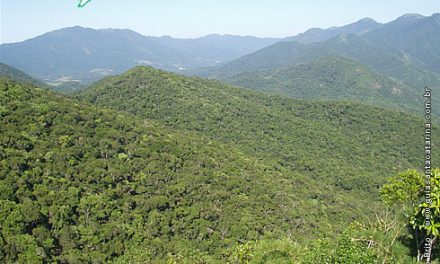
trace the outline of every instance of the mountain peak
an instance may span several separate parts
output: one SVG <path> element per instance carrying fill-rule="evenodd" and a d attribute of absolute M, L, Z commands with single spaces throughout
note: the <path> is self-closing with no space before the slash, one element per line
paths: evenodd
<path fill-rule="evenodd" d="M 371 18 L 366 17 L 364 18 L 363 18 L 357 21 L 356 23 L 365 23 L 378 24 L 378 22 Z"/>
<path fill-rule="evenodd" d="M 75 26 L 63 28 L 58 31 L 78 31 L 89 30 L 92 28 L 87 28 L 77 25 L 75 25 Z"/>
<path fill-rule="evenodd" d="M 415 20 L 421 19 L 426 17 L 424 16 L 419 14 L 413 13 L 409 13 L 405 14 L 396 19 L 396 21 L 400 21 L 405 20 L 405 21 L 412 20 L 410 21 Z"/>
<path fill-rule="evenodd" d="M 84 27 L 76 25 L 76 26 L 69 27 L 63 28 L 48 32 L 40 36 L 44 36 L 56 34 L 81 34 L 85 32 L 94 32 L 97 30 L 90 28 Z"/>

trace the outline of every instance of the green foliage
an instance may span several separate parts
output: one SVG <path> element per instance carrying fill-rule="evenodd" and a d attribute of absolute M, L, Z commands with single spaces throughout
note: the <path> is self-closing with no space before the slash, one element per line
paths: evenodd
<path fill-rule="evenodd" d="M 268 236 L 280 236 L 296 228 L 285 223 L 293 220 L 295 215 L 286 215 L 286 205 L 298 203 L 298 197 L 290 195 L 303 192 L 285 180 L 297 176 L 285 170 L 244 155 L 238 150 L 183 131 L 174 132 L 161 126 L 130 115 L 98 108 L 39 89 L 0 78 L 0 103 L 7 108 L 7 114 L 1 118 L 0 137 L 0 222 L 2 229 L 2 258 L 9 263 L 31 258 L 37 261 L 54 261 L 74 263 L 90 262 L 101 263 L 123 254 L 130 248 L 142 246 L 155 258 L 185 251 L 182 245 L 218 256 L 224 247 L 239 240 L 250 240 Z"/>
<path fill-rule="evenodd" d="M 412 236 L 418 252 L 418 259 L 420 258 L 422 247 L 426 237 L 431 237 L 431 244 L 434 251 L 436 246 L 435 243 L 440 236 L 440 206 L 439 202 L 440 198 L 440 169 L 434 169 L 429 180 L 430 186 L 430 197 L 431 203 L 426 202 L 426 183 L 425 176 L 414 170 L 405 171 L 389 179 L 387 184 L 382 187 L 381 192 L 382 197 L 387 204 L 400 207 L 407 223 L 412 229 Z M 429 210 L 430 218 L 430 224 L 426 225 L 426 210 Z"/>
<path fill-rule="evenodd" d="M 339 57 L 323 57 L 312 61 L 300 64 L 290 65 L 286 67 L 269 70 L 249 72 L 229 76 L 224 76 L 219 79 L 229 83 L 247 88 L 296 98 L 315 99 L 342 100 L 353 100 L 389 108 L 396 108 L 405 109 L 416 113 L 420 112 L 421 98 L 419 94 L 414 92 L 411 88 L 400 84 L 384 76 L 379 75 L 365 66 L 354 61 Z"/>
<path fill-rule="evenodd" d="M 426 233 L 428 236 L 432 236 L 434 239 L 438 239 L 440 236 L 440 169 L 433 169 L 430 179 L 430 195 L 429 197 L 430 203 L 427 202 L 425 196 L 425 186 L 421 186 L 423 191 L 419 191 L 419 195 L 418 204 L 415 205 L 413 217 L 412 215 L 410 222 L 414 228 Z M 430 224 L 428 225 L 425 224 L 425 217 L 427 208 L 429 210 L 430 220 Z"/>
<path fill-rule="evenodd" d="M 418 171 L 414 170 L 409 170 L 400 173 L 387 180 L 387 184 L 383 185 L 381 189 L 381 195 L 383 200 L 389 205 L 395 205 L 396 203 L 400 203 L 411 206 L 411 210 L 413 210 L 415 205 L 419 202 L 423 194 L 425 183 L 423 176 Z"/>
<path fill-rule="evenodd" d="M 311 244 L 306 250 L 307 252 L 303 259 L 303 263 L 336 263 L 359 264 L 368 264 L 373 263 L 377 258 L 367 242 L 353 240 L 348 234 L 344 233 L 335 240 L 333 239 L 319 239 Z"/>
<path fill-rule="evenodd" d="M 409 114 L 350 102 L 311 102 L 266 95 L 229 86 L 213 81 L 184 77 L 150 68 L 138 67 L 120 76 L 108 78 L 83 91 L 78 95 L 100 106 L 128 112 L 159 122 L 175 129 L 184 130 L 236 148 L 238 155 L 248 158 L 253 157 L 266 166 L 281 169 L 279 177 L 285 186 L 295 185 L 294 190 L 288 194 L 297 199 L 295 205 L 280 203 L 280 216 L 283 220 L 281 226 L 285 231 L 282 235 L 295 234 L 295 239 L 302 243 L 307 238 L 333 234 L 344 229 L 344 219 L 363 219 L 373 216 L 379 209 L 374 206 L 379 204 L 378 187 L 384 183 L 386 175 L 416 166 L 422 162 L 418 147 L 423 144 L 422 139 L 416 140 L 422 132 L 421 119 Z M 239 221 L 229 226 L 229 231 L 235 236 L 242 237 L 258 222 L 250 212 Z M 237 193 L 236 187 L 244 183 L 231 179 L 225 182 L 227 193 Z M 247 196 L 238 195 L 232 201 L 242 206 L 254 201 Z M 257 200 L 264 201 L 274 199 L 264 191 Z M 214 160 L 204 165 L 211 168 L 218 162 Z M 267 218 L 257 224 L 262 227 L 268 223 Z M 152 203 L 164 206 L 162 202 L 155 199 Z M 183 213 L 191 219 L 193 212 Z M 259 236 L 248 236 L 246 241 Z M 352 249 L 357 253 L 355 243 Z M 274 212 L 269 209 L 268 215 Z M 433 133 L 439 133 L 434 128 Z"/>
<path fill-rule="evenodd" d="M 245 243 L 247 244 L 238 245 L 234 247 L 228 258 L 228 263 L 231 264 L 249 264 L 252 259 L 253 259 L 254 255 L 254 251 L 255 249 L 253 243 Z"/>
<path fill-rule="evenodd" d="M 377 189 L 384 181 L 386 175 L 414 167 L 422 162 L 418 148 L 423 142 L 419 136 L 423 129 L 419 124 L 422 120 L 410 114 L 348 102 L 311 102 L 267 95 L 225 85 L 219 82 L 181 76 L 149 68 L 138 67 L 120 76 L 108 78 L 81 92 L 79 96 L 101 106 L 129 112 L 145 118 L 152 119 L 174 128 L 188 130 L 238 148 L 246 155 L 251 155 L 270 163 L 309 176 L 326 184 L 323 189 L 315 188 L 311 200 L 316 199 L 328 206 L 328 201 L 334 199 L 328 196 L 338 191 L 374 194 L 377 198 Z M 438 133 L 434 127 L 433 133 Z"/>
<path fill-rule="evenodd" d="M 392 22 L 368 33 L 359 35 L 351 34 L 342 34 L 321 42 L 307 45 L 296 41 L 283 41 L 207 71 L 202 75 L 224 80 L 235 75 L 243 74 L 244 80 L 234 80 L 238 83 L 246 83 L 270 87 L 265 82 L 264 78 L 267 72 L 275 73 L 284 72 L 285 68 L 295 64 L 306 63 L 322 58 L 331 56 L 343 57 L 365 65 L 373 71 L 382 75 L 387 76 L 403 84 L 402 94 L 407 93 L 409 86 L 412 90 L 412 94 L 418 95 L 421 88 L 428 86 L 436 90 L 440 83 L 439 64 L 436 59 L 438 56 L 436 52 L 440 44 L 440 40 L 438 36 L 439 16 L 435 13 L 433 17 L 421 18 L 418 25 L 398 24 Z M 298 88 L 302 96 L 301 89 L 307 87 L 315 87 L 313 77 L 300 78 L 300 81 L 313 80 Z M 440 109 L 440 101 L 434 97 L 434 109 Z M 406 96 L 398 105 L 405 107 L 405 101 L 412 99 Z M 281 90 L 285 90 L 286 81 L 280 80 Z M 298 81 L 295 77 L 291 78 L 292 83 Z M 278 92 L 280 87 L 276 86 L 274 91 Z M 415 105 L 413 100 L 412 105 L 412 111 Z M 340 91 L 341 87 L 337 87 L 336 91 Z M 384 103 L 381 97 L 379 102 Z M 322 93 L 324 89 L 317 90 Z"/>
<path fill-rule="evenodd" d="M 0 63 L 0 77 L 5 77 L 13 79 L 17 81 L 22 82 L 28 83 L 39 87 L 47 87 L 48 85 L 41 81 L 37 79 L 32 77 L 25 73 L 10 66 L 3 63 Z"/>
<path fill-rule="evenodd" d="M 315 103 L 265 95 L 195 78 L 187 78 L 147 68 L 137 68 L 120 77 L 106 79 L 81 95 L 100 105 L 117 108 L 120 112 L 73 99 L 6 79 L 0 79 L 0 103 L 3 107 L 0 130 L 0 223 L 2 228 L 1 251 L 2 262 L 18 262 L 105 263 L 113 260 L 117 263 L 224 263 L 228 261 L 255 261 L 259 263 L 287 263 L 301 259 L 300 247 L 320 236 L 332 237 L 345 228 L 345 219 L 361 219 L 372 215 L 378 210 L 372 206 L 378 203 L 376 187 L 383 182 L 387 171 L 410 167 L 421 161 L 416 158 L 417 144 L 413 139 L 419 131 L 416 116 L 352 103 L 323 102 Z M 360 250 L 365 243 L 340 238 L 340 246 L 350 251 L 350 259 L 375 257 Z M 341 252 L 331 251 L 329 256 L 342 257 Z M 272 241 L 291 236 L 291 240 Z M 411 144 L 397 144 L 403 140 Z"/>
<path fill-rule="evenodd" d="M 239 244 L 228 251 L 228 263 L 241 264 L 247 263 L 251 264 L 264 263 L 268 264 L 272 263 L 283 264 L 298 263 L 301 258 L 301 252 L 305 249 L 295 242 L 288 238 L 281 240 L 263 240 L 255 242 L 249 242 L 245 244 Z"/>

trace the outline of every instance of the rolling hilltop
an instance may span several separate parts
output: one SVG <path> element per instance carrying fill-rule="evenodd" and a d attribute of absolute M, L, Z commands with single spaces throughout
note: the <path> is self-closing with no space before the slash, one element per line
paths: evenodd
<path fill-rule="evenodd" d="M 80 93 L 79 96 L 97 105 L 124 111 L 143 117 L 159 121 L 165 125 L 206 135 L 214 140 L 233 145 L 261 158 L 274 160 L 293 170 L 312 175 L 332 184 L 350 190 L 356 187 L 365 191 L 368 185 L 371 192 L 375 193 L 374 182 L 378 182 L 392 171 L 416 165 L 417 147 L 404 146 L 398 142 L 414 141 L 416 131 L 420 130 L 420 123 L 415 116 L 396 111 L 390 111 L 353 102 L 312 102 L 262 94 L 226 85 L 219 82 L 186 77 L 149 68 L 140 67 L 129 71 L 120 76 L 107 78 Z M 350 185 L 357 180 L 366 181 L 364 185 Z M 386 149 L 394 154 L 388 156 Z"/>
<path fill-rule="evenodd" d="M 244 154 L 238 149 L 220 144 L 207 138 L 181 131 L 170 130 L 157 123 L 144 120 L 129 114 L 95 107 L 39 88 L 2 78 L 0 82 L 1 145 L 0 172 L 2 239 L 2 260 L 9 262 L 29 262 L 54 260 L 68 263 L 105 262 L 126 252 L 129 248 L 141 245 L 151 250 L 151 257 L 163 256 L 167 252 L 183 250 L 182 245 L 220 256 L 219 250 L 236 241 L 260 239 L 265 236 L 280 237 L 296 229 L 287 223 L 297 221 L 293 211 L 286 215 L 287 205 L 299 203 L 305 189 L 300 189 L 292 182 L 306 179 L 287 170 Z M 304 203 L 302 209 L 313 211 L 312 205 Z"/>

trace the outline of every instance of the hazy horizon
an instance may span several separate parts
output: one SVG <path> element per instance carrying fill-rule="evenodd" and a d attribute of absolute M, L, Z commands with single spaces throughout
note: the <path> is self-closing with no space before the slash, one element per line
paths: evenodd
<path fill-rule="evenodd" d="M 329 4 L 323 0 L 313 2 L 286 3 L 281 0 L 267 1 L 252 1 L 248 0 L 238 1 L 227 0 L 220 3 L 212 0 L 171 0 L 160 2 L 134 0 L 129 3 L 120 4 L 115 1 L 92 0 L 85 8 L 77 8 L 78 1 L 60 1 L 50 0 L 43 2 L 28 2 L 24 0 L 1 0 L 1 29 L 0 44 L 24 41 L 51 31 L 68 27 L 79 26 L 86 28 L 99 29 L 112 28 L 132 30 L 146 36 L 169 36 L 175 38 L 197 38 L 213 34 L 279 38 L 293 36 L 312 28 L 326 28 L 346 25 L 367 17 L 381 23 L 387 23 L 405 14 L 412 13 L 429 16 L 440 11 L 440 2 L 427 0 L 417 3 L 410 1 L 391 1 L 384 3 L 377 1 L 371 1 L 367 3 L 353 3 L 353 1 L 335 1 Z"/>

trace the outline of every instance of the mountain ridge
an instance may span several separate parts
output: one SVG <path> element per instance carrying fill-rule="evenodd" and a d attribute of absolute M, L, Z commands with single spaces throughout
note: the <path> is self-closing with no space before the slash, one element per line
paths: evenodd
<path fill-rule="evenodd" d="M 381 24 L 369 18 L 364 18 L 348 25 L 323 29 L 315 28 L 291 37 L 281 38 L 261 38 L 250 36 L 243 36 L 211 34 L 197 38 L 187 39 L 174 38 L 165 36 L 159 37 L 145 36 L 129 29 L 95 29 L 77 26 L 52 31 L 30 39 L 16 43 L 5 43 L 0 46 L 0 62 L 10 65 L 42 80 L 54 82 L 80 80 L 83 86 L 108 75 L 121 73 L 130 68 L 140 65 L 147 65 L 166 70 L 178 72 L 201 72 L 197 68 L 205 68 L 224 64 L 265 48 L 281 41 L 298 41 L 304 43 L 319 43 L 341 34 L 354 34 L 363 36 L 382 28 L 388 24 Z M 426 59 L 432 60 L 426 65 L 437 69 L 436 57 L 431 54 L 422 54 L 416 57 L 421 60 Z M 432 19 L 436 21 L 439 19 L 433 14 Z"/>
<path fill-rule="evenodd" d="M 385 107 L 396 107 L 414 112 L 418 112 L 422 104 L 421 99 L 418 94 L 408 87 L 400 84 L 384 76 L 379 75 L 372 71 L 366 66 L 343 57 L 322 57 L 309 62 L 290 65 L 270 70 L 265 70 L 249 72 L 240 74 L 223 76 L 219 79 L 228 83 L 246 88 L 298 98 L 313 99 L 342 100 L 353 100 L 380 106 Z"/>
<path fill-rule="evenodd" d="M 150 37 L 142 35 L 129 29 L 96 29 L 74 26 L 55 30 L 25 41 L 16 43 L 9 43 L 0 45 L 1 62 L 5 63 L 39 78 L 54 81 L 64 78 L 71 80 L 78 79 L 88 83 L 108 75 L 119 73 L 137 65 L 149 65 L 167 70 L 180 71 L 188 67 L 194 67 L 211 66 L 227 60 L 235 59 L 246 53 L 252 52 L 266 45 L 273 44 L 277 39 L 246 37 L 226 35 L 219 37 L 225 43 L 217 43 L 220 39 L 213 39 L 209 36 L 190 40 L 159 37 Z M 242 40 L 243 44 L 237 45 Z M 94 70 L 99 72 L 94 74 Z"/>
<path fill-rule="evenodd" d="M 297 41 L 302 43 L 307 44 L 324 41 L 343 33 L 350 34 L 356 34 L 360 35 L 365 33 L 376 29 L 382 26 L 383 24 L 377 22 L 373 19 L 369 18 L 364 18 L 352 23 L 343 26 L 335 27 L 331 27 L 326 29 L 318 28 L 313 28 L 306 31 L 295 36 L 285 38 L 284 41 Z"/>
<path fill-rule="evenodd" d="M 436 90 L 440 83 L 440 75 L 437 71 L 440 59 L 437 50 L 440 50 L 440 27 L 437 20 L 440 15 L 436 13 L 428 17 L 418 16 L 404 16 L 394 21 L 383 25 L 376 29 L 360 35 L 343 33 L 324 41 L 307 44 L 293 41 L 283 41 L 225 64 L 195 72 L 195 75 L 226 80 L 230 76 L 247 73 L 248 77 L 252 72 L 272 70 L 297 64 L 306 63 L 324 57 L 332 56 L 343 57 L 365 65 L 378 74 L 386 76 L 401 85 L 411 88 L 416 96 L 423 87 L 431 87 Z M 440 106 L 439 98 L 433 98 L 435 106 Z M 403 41 L 398 41 L 401 37 Z"/>

